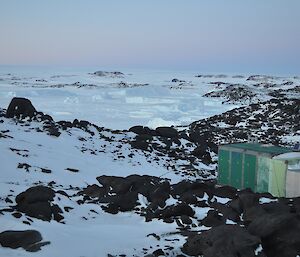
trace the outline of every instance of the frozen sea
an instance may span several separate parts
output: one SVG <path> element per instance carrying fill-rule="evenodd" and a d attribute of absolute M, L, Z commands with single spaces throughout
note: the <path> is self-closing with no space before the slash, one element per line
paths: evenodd
<path fill-rule="evenodd" d="M 56 120 L 72 120 L 76 118 L 90 121 L 98 125 L 114 129 L 127 129 L 134 125 L 143 125 L 151 127 L 177 125 L 186 125 L 194 121 L 214 115 L 236 107 L 235 105 L 222 105 L 221 99 L 206 98 L 201 96 L 214 89 L 216 85 L 208 84 L 211 82 L 222 81 L 238 83 L 246 78 L 237 78 L 231 75 L 224 75 L 220 74 L 211 76 L 195 77 L 200 73 L 196 71 L 188 71 L 182 72 L 176 71 L 130 70 L 119 69 L 125 76 L 97 76 L 91 73 L 100 70 L 107 71 L 98 67 L 86 68 L 68 68 L 24 67 L 0 66 L 0 106 L 5 109 L 13 97 L 25 97 L 31 100 L 33 104 L 38 110 L 51 115 Z M 178 82 L 171 81 L 178 78 Z"/>

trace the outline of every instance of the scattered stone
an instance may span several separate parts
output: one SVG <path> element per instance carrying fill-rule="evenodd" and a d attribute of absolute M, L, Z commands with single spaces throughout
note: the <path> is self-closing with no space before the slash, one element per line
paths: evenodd
<path fill-rule="evenodd" d="M 15 212 L 11 214 L 16 218 L 18 218 L 18 219 L 22 217 L 22 213 L 18 212 Z"/>
<path fill-rule="evenodd" d="M 19 163 L 17 167 L 17 168 L 21 169 L 25 169 L 28 173 L 29 172 L 29 168 L 32 166 L 26 163 Z"/>
<path fill-rule="evenodd" d="M 74 168 L 66 168 L 65 170 L 76 173 L 80 171 L 79 170 Z"/>
<path fill-rule="evenodd" d="M 14 231 L 8 230 L 1 233 L 0 234 L 0 243 L 2 247 L 8 247 L 14 249 L 21 247 L 27 251 L 34 252 L 41 250 L 40 247 L 51 243 L 49 242 L 41 242 L 42 238 L 41 234 L 38 231 L 34 230 Z"/>

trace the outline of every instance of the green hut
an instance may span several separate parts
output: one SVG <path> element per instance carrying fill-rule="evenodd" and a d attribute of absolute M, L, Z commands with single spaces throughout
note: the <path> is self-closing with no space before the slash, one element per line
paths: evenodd
<path fill-rule="evenodd" d="M 300 196 L 300 190 L 290 189 L 290 178 L 287 185 L 287 178 L 295 177 L 299 177 L 299 183 L 300 181 L 300 169 L 288 170 L 291 163 L 295 168 L 299 162 L 300 164 L 300 153 L 288 148 L 279 147 L 271 145 L 266 145 L 255 143 L 240 143 L 238 144 L 233 144 L 223 145 L 219 147 L 218 160 L 218 183 L 224 185 L 230 185 L 239 189 L 250 188 L 255 192 L 270 192 L 273 196 L 283 197 L 287 196 L 291 197 L 296 196 Z M 300 184 L 298 184 L 293 186 L 299 188 L 300 188 Z M 293 174 L 289 172 L 294 172 Z"/>

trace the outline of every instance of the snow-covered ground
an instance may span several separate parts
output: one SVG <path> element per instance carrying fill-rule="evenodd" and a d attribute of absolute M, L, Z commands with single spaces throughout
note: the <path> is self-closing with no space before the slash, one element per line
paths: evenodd
<path fill-rule="evenodd" d="M 134 125 L 143 125 L 153 128 L 165 125 L 188 125 L 192 122 L 215 115 L 249 103 L 244 101 L 222 104 L 224 97 L 203 97 L 205 93 L 224 90 L 227 85 L 243 85 L 260 94 L 253 101 L 270 99 L 269 88 L 289 90 L 300 84 L 299 77 L 282 77 L 227 75 L 202 75 L 196 72 L 125 71 L 120 70 L 123 74 L 116 73 L 92 74 L 99 69 L 72 70 L 46 69 L 18 69 L 0 67 L 0 108 L 6 108 L 14 96 L 25 97 L 31 100 L 36 109 L 52 116 L 55 121 L 64 120 L 71 121 L 76 118 L 80 120 L 86 120 L 99 126 L 99 130 L 90 124 L 87 130 L 75 126 L 58 130 L 62 133 L 58 137 L 49 135 L 42 122 L 36 121 L 19 121 L 1 116 L 0 129 L 0 233 L 5 230 L 20 230 L 35 229 L 41 233 L 44 241 L 50 241 L 50 245 L 45 245 L 37 254 L 26 252 L 20 248 L 16 250 L 0 247 L 0 256 L 44 256 L 87 257 L 126 254 L 126 256 L 143 256 L 157 249 L 163 249 L 172 256 L 182 255 L 181 248 L 186 238 L 180 231 L 180 219 L 169 223 L 157 218 L 145 223 L 145 218 L 133 211 L 121 212 L 114 214 L 107 213 L 101 208 L 105 205 L 85 202 L 79 192 L 89 185 L 100 185 L 96 178 L 103 175 L 110 176 L 147 175 L 167 179 L 173 184 L 188 178 L 192 180 L 203 177 L 181 175 L 180 166 L 191 166 L 204 170 L 207 179 L 215 177 L 209 175 L 216 162 L 210 165 L 202 163 L 200 158 L 191 158 L 190 153 L 197 145 L 180 137 L 177 144 L 165 138 L 158 140 L 159 136 L 153 136 L 152 144 L 162 145 L 170 143 L 169 155 L 154 148 L 149 152 L 134 148 L 130 143 L 137 135 L 127 131 L 116 131 L 110 129 L 127 129 Z M 23 214 L 17 219 L 8 209 L 16 205 L 15 198 L 18 194 L 35 185 L 51 186 L 56 192 L 53 202 L 64 210 L 62 222 L 42 220 Z M 204 231 L 211 228 L 200 224 L 215 204 L 226 204 L 231 198 L 214 196 L 210 200 L 206 192 L 202 198 L 197 197 L 197 202 L 202 202 L 203 206 L 191 205 L 192 212 L 190 231 Z M 220 128 L 232 127 L 239 128 L 239 123 L 227 124 L 226 117 L 213 125 Z M 147 198 L 139 193 L 137 202 L 141 209 L 150 206 Z M 181 200 L 170 197 L 166 200 L 166 207 L 178 204 Z M 175 150 L 185 154 L 186 158 L 181 159 L 174 155 Z M 273 202 L 268 198 L 261 198 L 261 204 Z M 225 224 L 236 224 L 231 219 L 225 219 Z M 172 164 L 178 172 L 169 169 Z M 57 192 L 64 191 L 69 197 Z"/>

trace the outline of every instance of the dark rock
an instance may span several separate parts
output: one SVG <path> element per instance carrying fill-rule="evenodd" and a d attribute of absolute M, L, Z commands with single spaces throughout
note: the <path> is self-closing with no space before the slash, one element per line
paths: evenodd
<path fill-rule="evenodd" d="M 36 202 L 34 203 L 21 203 L 17 205 L 17 211 L 18 209 L 21 213 L 22 212 L 31 217 L 34 217 L 42 220 L 49 221 L 53 218 L 52 217 L 51 204 L 48 202 Z"/>
<path fill-rule="evenodd" d="M 188 225 L 192 224 L 192 219 L 186 215 L 183 215 L 180 217 L 183 224 L 187 224 Z"/>
<path fill-rule="evenodd" d="M 147 237 L 153 236 L 153 237 L 159 241 L 160 240 L 160 236 L 156 235 L 158 234 L 152 233 L 150 234 L 148 234 Z"/>
<path fill-rule="evenodd" d="M 180 200 L 188 204 L 196 204 L 198 203 L 198 199 L 197 199 L 196 195 L 195 195 L 190 192 L 186 192 L 184 193 L 180 196 Z"/>
<path fill-rule="evenodd" d="M 299 255 L 300 251 L 300 224 L 299 217 L 294 214 L 267 214 L 261 216 L 256 219 L 250 224 L 248 228 L 249 232 L 262 238 L 262 243 L 264 251 L 267 256 L 278 257 L 286 257 L 295 256 Z"/>
<path fill-rule="evenodd" d="M 148 134 L 139 134 L 141 135 L 137 135 L 135 139 L 137 141 L 151 141 L 153 138 L 153 136 Z"/>
<path fill-rule="evenodd" d="M 65 130 L 69 128 L 72 128 L 73 127 L 73 123 L 69 121 L 61 121 L 57 122 L 61 127 L 64 131 Z"/>
<path fill-rule="evenodd" d="M 242 102 L 240 101 L 246 102 L 246 101 L 250 102 L 256 95 L 251 88 L 245 85 L 233 84 L 232 85 L 228 85 L 225 89 L 209 92 L 202 96 L 207 97 L 215 97 L 219 98 L 221 97 L 226 99 L 227 101 L 225 102 Z"/>
<path fill-rule="evenodd" d="M 27 98 L 14 97 L 11 101 L 7 109 L 6 113 L 6 117 L 9 118 L 18 117 L 16 118 L 32 117 L 35 115 L 36 111 L 30 100 L 26 99 Z"/>
<path fill-rule="evenodd" d="M 37 218 L 43 220 L 49 221 L 53 218 L 59 222 L 62 218 L 61 213 L 62 213 L 61 209 L 56 205 L 51 204 L 55 195 L 55 192 L 51 188 L 43 186 L 36 186 L 30 188 L 16 196 L 16 204 L 17 202 L 16 208 L 17 210 L 26 214 L 29 216 Z"/>
<path fill-rule="evenodd" d="M 105 188 L 103 187 L 99 187 L 98 185 L 94 184 L 92 185 L 90 185 L 86 187 L 86 188 L 81 191 L 82 194 L 87 195 L 91 197 L 103 197 L 106 192 Z"/>
<path fill-rule="evenodd" d="M 115 204 L 118 204 L 119 208 L 120 211 L 124 212 L 133 210 L 134 208 L 137 204 L 138 197 L 137 192 L 127 192 L 120 197 L 115 199 Z"/>
<path fill-rule="evenodd" d="M 48 245 L 51 243 L 48 241 L 46 242 L 41 242 L 34 244 L 31 245 L 26 248 L 26 251 L 31 252 L 35 252 L 40 251 L 42 246 Z"/>
<path fill-rule="evenodd" d="M 42 168 L 41 169 L 42 174 L 43 173 L 50 174 L 51 172 L 51 170 L 50 169 Z"/>
<path fill-rule="evenodd" d="M 102 184 L 106 194 L 99 198 L 99 202 L 108 203 L 107 207 L 103 206 L 102 208 L 106 211 L 116 213 L 119 211 L 127 211 L 132 210 L 139 204 L 137 200 L 138 198 L 138 194 L 141 194 L 146 197 L 148 201 L 152 202 L 149 207 L 151 209 L 157 209 L 159 205 L 161 207 L 165 206 L 165 200 L 169 198 L 170 187 L 169 182 L 164 181 L 156 177 L 147 176 L 131 175 L 127 177 L 121 177 L 105 176 L 96 177 L 100 184 Z"/>
<path fill-rule="evenodd" d="M 273 213 L 273 214 L 277 213 L 279 214 L 290 213 L 291 207 L 286 204 L 285 204 L 281 202 L 269 202 L 271 203 L 266 203 L 261 205 L 262 208 L 268 213 Z"/>
<path fill-rule="evenodd" d="M 134 148 L 146 151 L 148 150 L 149 144 L 145 141 L 133 141 L 130 143 L 132 148 Z"/>
<path fill-rule="evenodd" d="M 31 170 L 29 170 L 31 167 L 32 166 L 26 163 L 19 163 L 17 167 L 19 169 L 24 169 L 28 172 Z"/>
<path fill-rule="evenodd" d="M 58 221 L 58 222 L 62 220 L 63 219 L 65 218 L 61 215 L 63 212 L 57 204 L 53 204 L 51 207 L 51 211 L 53 215 L 54 220 Z"/>
<path fill-rule="evenodd" d="M 257 205 L 245 209 L 243 213 L 243 220 L 245 225 L 248 225 L 253 221 L 261 216 L 266 214 L 267 213 L 261 206 Z"/>
<path fill-rule="evenodd" d="M 243 210 L 244 211 L 249 208 L 250 208 L 259 204 L 259 200 L 260 196 L 251 192 L 243 192 L 237 197 L 239 197 L 240 203 Z"/>
<path fill-rule="evenodd" d="M 155 257 L 164 256 L 165 256 L 165 254 L 163 250 L 162 249 L 158 249 L 156 250 L 152 253 Z"/>
<path fill-rule="evenodd" d="M 69 198 L 69 196 L 66 192 L 62 190 L 55 191 L 57 192 L 55 193 L 60 194 L 65 196 Z"/>
<path fill-rule="evenodd" d="M 80 128 L 86 130 L 88 126 L 88 125 L 92 125 L 87 121 L 83 120 L 78 121 L 78 119 L 74 119 L 73 124 L 72 123 L 73 127 L 75 127 Z"/>
<path fill-rule="evenodd" d="M 259 238 L 248 233 L 246 229 L 241 227 L 237 225 L 222 225 L 212 228 L 211 230 L 203 232 L 199 235 L 192 236 L 188 237 L 187 242 L 183 245 L 182 251 L 186 254 L 194 256 L 198 256 L 200 255 L 206 257 L 255 257 L 255 250 L 261 242 Z"/>
<path fill-rule="evenodd" d="M 141 126 L 134 126 L 130 128 L 129 131 L 139 135 L 145 134 L 143 135 L 152 135 L 152 130 L 150 128 Z"/>
<path fill-rule="evenodd" d="M 19 212 L 14 212 L 12 215 L 16 218 L 21 218 L 22 216 L 23 215 Z"/>
<path fill-rule="evenodd" d="M 57 127 L 55 126 L 49 126 L 51 127 L 47 128 L 47 130 L 49 134 L 49 135 L 57 137 L 59 137 L 61 133 Z"/>
<path fill-rule="evenodd" d="M 251 223 L 248 228 L 249 232 L 254 235 L 265 238 L 266 237 L 271 235 L 278 230 L 283 230 L 281 229 L 287 228 L 291 229 L 294 226 L 300 225 L 296 215 L 294 214 L 266 214 L 259 217 L 258 217 L 253 221 Z"/>
<path fill-rule="evenodd" d="M 207 164 L 211 163 L 212 160 L 209 151 L 208 153 L 208 148 L 206 144 L 202 144 L 204 145 L 197 146 L 192 152 L 193 155 L 198 158 L 202 160 L 203 162 Z"/>
<path fill-rule="evenodd" d="M 200 197 L 201 199 L 206 191 L 209 195 L 213 187 L 208 183 L 194 182 L 186 181 L 182 181 L 178 183 L 173 185 L 172 184 L 172 188 L 171 193 L 173 197 L 179 196 L 185 198 L 190 197 L 194 195 Z"/>
<path fill-rule="evenodd" d="M 201 224 L 207 227 L 215 227 L 220 225 L 225 224 L 226 219 L 225 221 L 224 219 L 217 211 L 213 210 L 209 210 L 206 217 L 201 221 Z"/>
<path fill-rule="evenodd" d="M 74 168 L 66 168 L 65 170 L 75 173 L 79 172 L 79 170 Z"/>
<path fill-rule="evenodd" d="M 102 77 L 113 77 L 111 78 L 117 77 L 115 78 L 123 77 L 124 75 L 124 73 L 117 71 L 97 71 L 91 74 Z"/>
<path fill-rule="evenodd" d="M 40 246 L 47 244 L 50 242 L 46 242 L 42 244 L 38 244 L 42 239 L 41 235 L 38 231 L 34 230 L 25 230 L 23 231 L 5 231 L 1 233 L 0 234 L 0 243 L 2 247 L 7 247 L 15 249 L 21 247 L 28 251 L 36 251 L 40 250 Z"/>
<path fill-rule="evenodd" d="M 169 206 L 164 209 L 159 211 L 160 215 L 163 219 L 173 217 L 187 215 L 185 216 L 193 217 L 195 213 L 193 209 L 188 205 L 184 203 L 178 203 L 180 204 L 176 205 Z"/>
<path fill-rule="evenodd" d="M 186 82 L 185 80 L 180 80 L 176 78 L 175 78 L 170 81 L 174 83 L 179 83 L 177 82 L 181 83 Z"/>
<path fill-rule="evenodd" d="M 230 208 L 231 208 L 239 214 L 242 214 L 243 211 L 242 204 L 239 198 L 235 198 L 237 199 L 233 199 L 229 204 Z"/>
<path fill-rule="evenodd" d="M 166 182 L 161 183 L 154 188 L 154 190 L 149 191 L 148 198 L 151 202 L 156 202 L 160 207 L 164 207 L 165 205 L 165 201 L 169 198 L 170 190 L 170 185 L 168 181 L 164 181 Z"/>
<path fill-rule="evenodd" d="M 178 137 L 178 132 L 175 128 L 169 127 L 157 127 L 156 129 L 157 135 L 162 136 L 160 137 L 174 138 Z"/>
<path fill-rule="evenodd" d="M 55 195 L 55 191 L 48 187 L 42 186 L 36 186 L 30 188 L 16 196 L 16 203 L 19 204 L 26 202 L 27 203 L 33 203 L 47 201 L 52 201 Z"/>
<path fill-rule="evenodd" d="M 222 217 L 226 220 L 227 219 L 228 219 L 235 222 L 239 222 L 240 220 L 240 213 L 239 213 L 232 208 L 229 204 L 223 204 L 216 202 L 214 202 L 210 204 L 210 207 L 212 207 L 217 211 L 223 215 Z"/>
<path fill-rule="evenodd" d="M 236 197 L 237 195 L 237 189 L 233 187 L 229 186 L 223 186 L 219 187 L 215 187 L 214 192 L 213 190 L 214 195 L 220 197 L 224 198 L 228 198 L 232 199 Z"/>
<path fill-rule="evenodd" d="M 13 203 L 13 201 L 8 197 L 6 197 L 5 200 L 6 203 Z"/>

